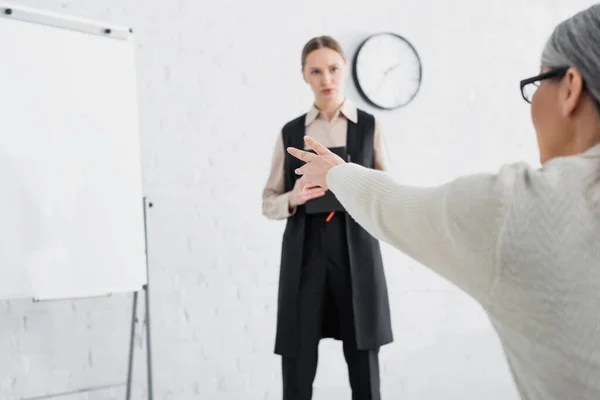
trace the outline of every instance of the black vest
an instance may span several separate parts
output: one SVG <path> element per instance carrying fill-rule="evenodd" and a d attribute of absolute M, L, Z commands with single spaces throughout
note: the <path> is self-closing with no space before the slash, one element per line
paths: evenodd
<path fill-rule="evenodd" d="M 353 290 L 353 305 L 358 349 L 374 349 L 393 341 L 387 287 L 380 251 L 379 242 L 345 213 L 347 235 Z M 283 234 L 278 298 L 277 331 L 275 349 L 276 354 L 293 356 L 296 350 L 297 330 L 297 295 L 299 286 L 303 252 L 305 221 L 304 206 L 299 206 L 295 214 L 289 217 Z M 375 168 L 374 145 L 375 121 L 373 116 L 358 109 L 358 123 L 348 120 L 346 151 L 352 163 L 359 164 L 369 168 Z M 287 153 L 287 147 L 304 148 L 305 124 L 306 113 L 286 124 L 282 131 L 283 150 L 285 155 L 284 169 L 285 191 L 292 191 L 296 180 L 301 177 L 293 172 L 304 163 Z M 340 339 L 333 334 L 324 336 Z"/>

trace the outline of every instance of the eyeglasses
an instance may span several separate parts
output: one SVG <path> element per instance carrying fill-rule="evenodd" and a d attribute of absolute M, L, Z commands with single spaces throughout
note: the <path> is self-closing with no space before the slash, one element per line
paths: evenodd
<path fill-rule="evenodd" d="M 535 92 L 539 86 L 541 81 L 547 79 L 561 79 L 566 73 L 569 67 L 560 67 L 533 77 L 531 78 L 525 79 L 520 82 L 520 86 L 521 92 L 523 97 L 526 102 L 531 103 L 531 101 Z"/>

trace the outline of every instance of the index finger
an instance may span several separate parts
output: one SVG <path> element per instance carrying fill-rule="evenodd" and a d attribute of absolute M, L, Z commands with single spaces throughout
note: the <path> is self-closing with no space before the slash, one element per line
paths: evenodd
<path fill-rule="evenodd" d="M 311 137 L 309 136 L 305 136 L 304 139 L 307 145 L 312 149 L 319 155 L 323 155 L 331 153 L 330 152 L 330 150 L 326 147 L 321 144 Z"/>
<path fill-rule="evenodd" d="M 317 155 L 310 152 L 305 151 L 292 147 L 288 147 L 287 149 L 288 153 L 302 161 L 308 162 L 314 159 Z"/>

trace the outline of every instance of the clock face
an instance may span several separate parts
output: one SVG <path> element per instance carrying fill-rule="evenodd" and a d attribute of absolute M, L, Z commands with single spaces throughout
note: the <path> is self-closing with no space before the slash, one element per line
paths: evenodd
<path fill-rule="evenodd" d="M 419 57 L 413 46 L 406 40 L 400 36 L 392 33 L 380 33 L 369 37 L 360 46 L 355 56 L 353 68 L 353 77 L 359 92 L 367 102 L 381 109 L 393 109 L 401 107 L 410 102 L 417 93 L 421 83 L 422 71 Z"/>

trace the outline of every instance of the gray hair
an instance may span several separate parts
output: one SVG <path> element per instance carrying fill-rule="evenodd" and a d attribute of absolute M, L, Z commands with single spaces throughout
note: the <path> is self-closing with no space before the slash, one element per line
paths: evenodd
<path fill-rule="evenodd" d="M 588 91 L 600 108 L 600 4 L 596 4 L 563 21 L 557 26 L 546 44 L 542 54 L 542 65 L 550 68 L 563 67 L 575 67 L 581 75 Z"/>

